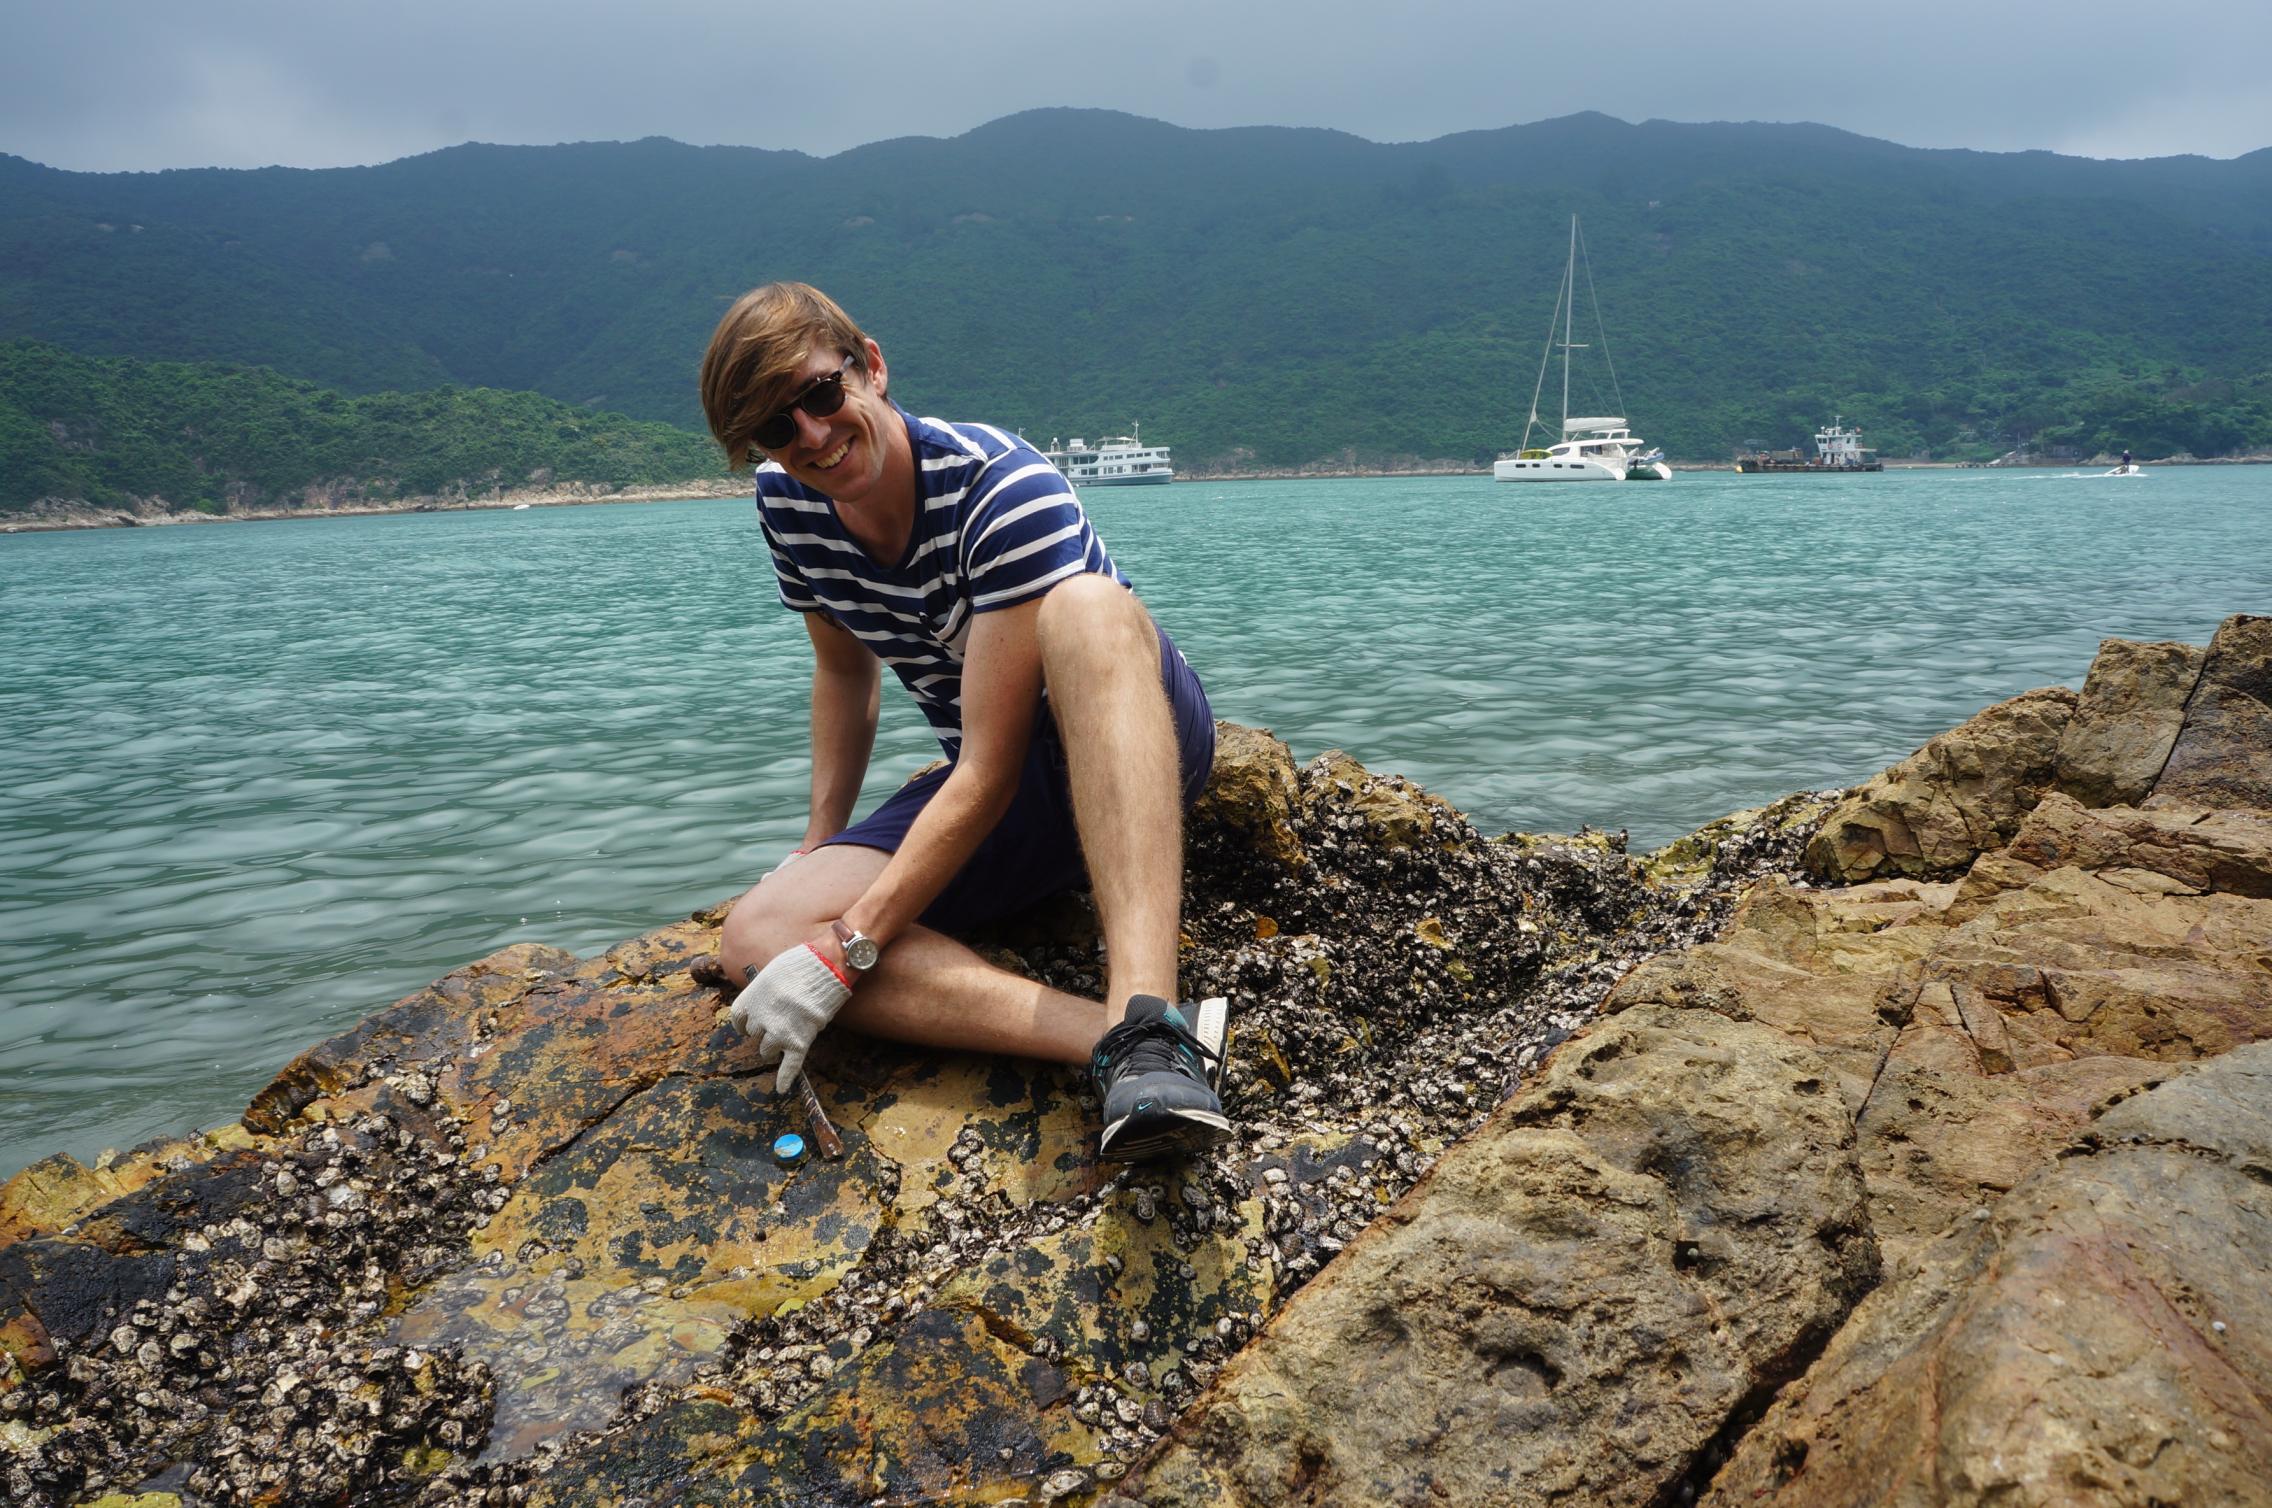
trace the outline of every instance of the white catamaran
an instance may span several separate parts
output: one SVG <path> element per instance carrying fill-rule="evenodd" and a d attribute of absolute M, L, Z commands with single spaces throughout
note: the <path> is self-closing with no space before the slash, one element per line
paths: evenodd
<path fill-rule="evenodd" d="M 1518 454 L 1494 462 L 1493 479 L 1506 482 L 1669 480 L 1672 474 L 1661 455 L 1632 434 L 1624 417 L 1570 417 L 1570 352 L 1587 347 L 1573 343 L 1576 274 L 1581 264 L 1581 242 L 1576 214 L 1572 216 L 1569 257 L 1550 325 L 1529 415 Z M 1561 442 L 1545 448 L 1530 447 L 1531 433 L 1542 424 L 1537 408 L 1546 373 L 1557 343 L 1563 352 Z M 1584 263 L 1603 356 L 1619 406 L 1624 407 L 1609 354 L 1587 259 Z M 1555 341 L 1556 325 L 1561 326 L 1561 341 Z"/>

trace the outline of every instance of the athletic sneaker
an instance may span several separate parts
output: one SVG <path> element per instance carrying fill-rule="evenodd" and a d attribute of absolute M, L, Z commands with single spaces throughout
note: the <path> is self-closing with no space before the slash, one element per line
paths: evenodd
<path fill-rule="evenodd" d="M 1091 1070 L 1104 1106 L 1099 1155 L 1106 1160 L 1131 1161 L 1196 1150 L 1226 1138 L 1231 1128 L 1219 1099 L 1228 1003 L 1220 997 L 1180 1007 L 1154 996 L 1132 996 L 1122 1022 L 1107 1031 L 1092 1055 Z"/>

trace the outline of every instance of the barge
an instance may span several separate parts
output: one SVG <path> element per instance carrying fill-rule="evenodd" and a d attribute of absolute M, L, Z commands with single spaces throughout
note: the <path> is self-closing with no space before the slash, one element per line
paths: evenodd
<path fill-rule="evenodd" d="M 1860 432 L 1835 420 L 1833 425 L 1818 431 L 1815 437 L 1816 453 L 1811 459 L 1796 450 L 1766 451 L 1738 455 L 1735 469 L 1740 473 L 1816 474 L 1883 471 L 1883 463 L 1874 450 L 1860 445 Z"/>

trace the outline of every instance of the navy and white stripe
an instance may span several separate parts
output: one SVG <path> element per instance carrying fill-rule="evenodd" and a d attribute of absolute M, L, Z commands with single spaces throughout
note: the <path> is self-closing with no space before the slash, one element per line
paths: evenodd
<path fill-rule="evenodd" d="M 875 562 L 841 525 L 832 502 L 769 461 L 755 472 L 757 505 L 785 606 L 804 612 L 821 612 L 865 643 L 905 684 L 951 756 L 961 737 L 961 671 L 973 615 L 1029 601 L 1069 577 L 1094 572 L 1128 585 L 1105 551 L 1069 483 L 1025 441 L 991 426 L 917 418 L 901 410 L 917 465 L 919 512 L 904 559 L 888 565 Z"/>

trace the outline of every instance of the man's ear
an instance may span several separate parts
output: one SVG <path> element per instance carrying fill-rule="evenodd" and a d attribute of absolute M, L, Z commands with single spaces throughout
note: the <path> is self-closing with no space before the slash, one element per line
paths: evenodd
<path fill-rule="evenodd" d="M 878 343 L 871 338 L 865 340 L 865 357 L 871 384 L 879 396 L 888 396 L 888 370 Z"/>

